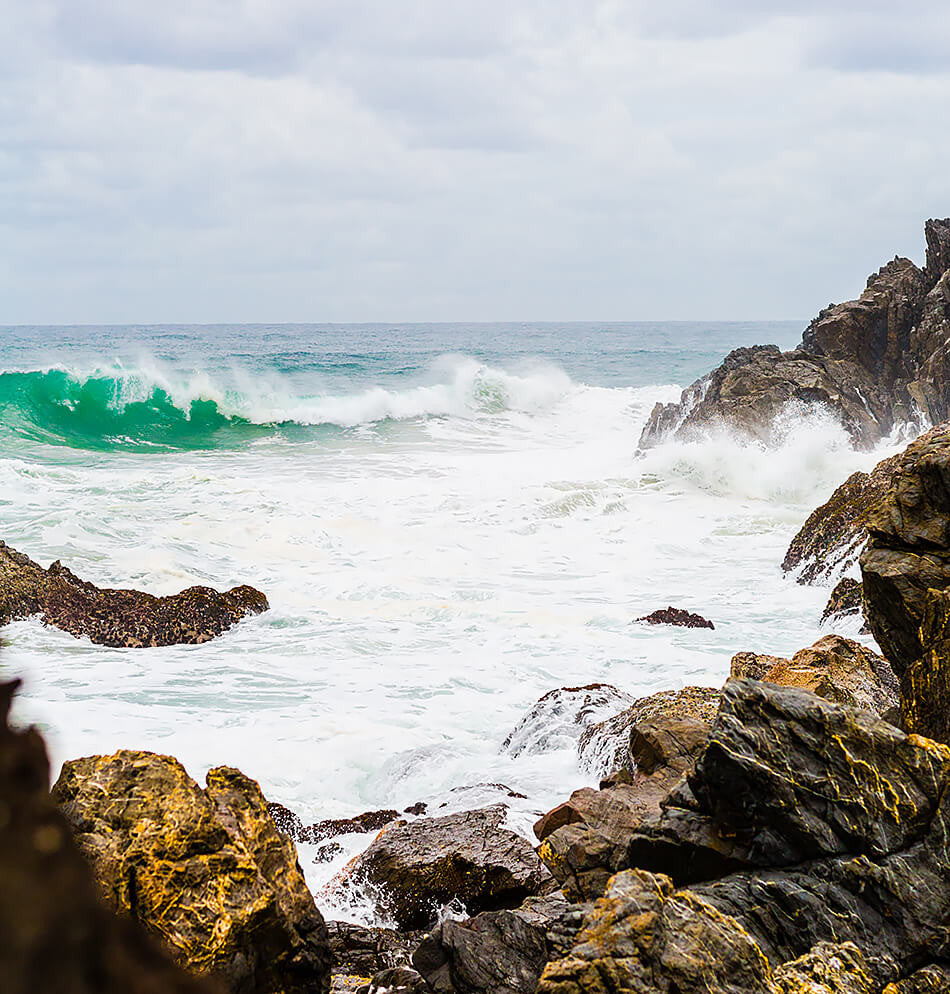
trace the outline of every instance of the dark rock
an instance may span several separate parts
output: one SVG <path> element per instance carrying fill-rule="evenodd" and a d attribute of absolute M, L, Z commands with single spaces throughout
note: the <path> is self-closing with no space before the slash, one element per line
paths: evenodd
<path fill-rule="evenodd" d="M 420 932 L 399 932 L 395 930 L 364 926 L 352 923 L 331 921 L 327 923 L 329 944 L 334 959 L 333 974 L 364 978 L 364 982 L 385 970 L 410 965 L 410 953 L 422 937 Z"/>
<path fill-rule="evenodd" d="M 134 918 L 164 942 L 183 966 L 222 978 L 231 988 L 243 992 L 312 994 L 328 990 L 331 958 L 325 925 L 304 880 L 292 841 L 277 832 L 258 785 L 235 769 L 221 767 L 208 772 L 206 790 L 199 788 L 176 759 L 145 752 L 121 751 L 110 757 L 90 757 L 66 763 L 53 791 L 99 881 L 101 891 L 109 906 Z"/>
<path fill-rule="evenodd" d="M 315 852 L 313 858 L 313 863 L 325 863 L 332 862 L 333 859 L 344 852 L 343 847 L 337 843 L 333 842 L 328 842 L 318 848 Z"/>
<path fill-rule="evenodd" d="M 678 404 L 657 405 L 643 430 L 639 445 L 645 448 L 672 436 L 681 438 L 722 423 L 757 438 L 769 438 L 774 419 L 789 403 L 820 404 L 837 415 L 858 446 L 870 447 L 902 423 L 937 424 L 950 417 L 950 324 L 947 317 L 950 282 L 938 268 L 948 262 L 943 247 L 950 229 L 950 219 L 926 222 L 927 266 L 922 271 L 909 260 L 897 258 L 870 277 L 860 299 L 824 309 L 806 330 L 799 348 L 782 354 L 774 345 L 734 350 L 717 368 L 685 390 Z"/>
<path fill-rule="evenodd" d="M 922 657 L 907 665 L 901 680 L 900 707 L 900 725 L 907 731 L 943 742 L 950 742 L 950 591 L 930 590 L 925 604 L 923 620 L 920 631 L 920 640 L 925 647 Z"/>
<path fill-rule="evenodd" d="M 821 583 L 841 576 L 855 565 L 867 540 L 867 523 L 891 485 L 900 455 L 881 460 L 870 474 L 856 472 L 837 488 L 825 503 L 813 511 L 789 545 L 782 566 L 784 572 L 795 572 L 797 581 L 803 584 Z"/>
<path fill-rule="evenodd" d="M 918 635 L 929 590 L 950 588 L 950 424 L 932 430 L 910 445 L 898 458 L 891 484 L 868 523 L 869 545 L 860 558 L 866 615 L 870 627 L 885 656 L 899 675 L 925 651 Z"/>
<path fill-rule="evenodd" d="M 715 629 L 714 623 L 697 614 L 691 613 L 685 610 L 670 606 L 665 609 L 659 609 L 648 615 L 635 619 L 636 622 L 642 622 L 654 625 L 667 625 L 681 627 Z"/>
<path fill-rule="evenodd" d="M 352 818 L 334 819 L 327 819 L 308 826 L 304 825 L 300 817 L 282 805 L 271 801 L 267 806 L 269 812 L 278 830 L 297 842 L 316 844 L 335 837 L 348 834 L 362 834 L 376 832 L 399 818 L 399 812 L 389 809 L 365 812 Z"/>
<path fill-rule="evenodd" d="M 910 976 L 886 987 L 882 994 L 950 994 L 950 969 L 944 966 L 933 964 L 917 971 Z"/>
<path fill-rule="evenodd" d="M 839 621 L 856 616 L 863 616 L 863 587 L 860 581 L 850 577 L 845 577 L 835 586 L 823 611 L 820 621 L 822 625 L 831 621 Z M 861 634 L 871 634 L 865 622 L 861 629 Z"/>
<path fill-rule="evenodd" d="M 520 908 L 482 913 L 466 921 L 445 921 L 425 937 L 413 955 L 413 963 L 434 994 L 533 994 L 542 970 L 552 954 L 552 944 L 548 936 L 560 918 L 569 913 L 569 904 L 560 894 L 553 894 L 545 897 L 529 898 Z"/>
<path fill-rule="evenodd" d="M 267 802 L 267 809 L 268 813 L 272 819 L 277 830 L 295 841 L 299 841 L 304 827 L 301 818 L 283 805 L 276 802 Z"/>
<path fill-rule="evenodd" d="M 394 967 L 382 971 L 373 977 L 370 983 L 360 990 L 360 994 L 425 994 L 428 990 L 426 983 L 417 971 L 408 967 Z"/>
<path fill-rule="evenodd" d="M 43 622 L 101 645 L 136 648 L 177 644 L 199 644 L 216 637 L 246 616 L 268 610 L 267 598 L 260 592 L 246 584 L 221 593 L 209 587 L 194 586 L 172 596 L 160 597 L 137 591 L 100 588 L 81 580 L 57 561 L 45 570 L 0 541 L 0 624 L 41 613 Z"/>
<path fill-rule="evenodd" d="M 927 833 L 950 775 L 950 750 L 926 740 L 913 738 L 862 710 L 834 704 L 803 691 L 747 680 L 735 680 L 725 686 L 719 715 L 688 783 L 687 804 L 673 792 L 659 818 L 645 824 L 631 837 L 628 864 L 667 873 L 683 884 L 748 867 L 783 867 L 817 858 L 848 853 L 877 859 L 910 847 Z"/>
<path fill-rule="evenodd" d="M 533 754 L 551 751 L 577 740 L 585 728 L 618 712 L 634 702 L 634 697 L 611 685 L 595 683 L 580 687 L 559 688 L 543 695 L 504 740 L 501 749 L 515 758 L 523 753 Z"/>
<path fill-rule="evenodd" d="M 704 722 L 712 721 L 718 709 L 720 691 L 716 688 L 687 687 L 677 691 L 664 691 L 636 700 L 632 706 L 611 718 L 590 726 L 583 731 L 578 741 L 578 756 L 581 767 L 598 777 L 608 776 L 634 762 L 630 752 L 631 732 L 633 726 L 649 719 L 660 716 L 678 719 L 697 719 Z"/>
<path fill-rule="evenodd" d="M 400 929 L 426 928 L 435 918 L 440 907 L 458 900 L 472 913 L 516 906 L 526 897 L 552 889 L 553 881 L 527 840 L 503 827 L 506 809 L 499 804 L 485 809 L 391 825 L 381 832 L 365 852 L 351 862 L 337 882 L 341 887 L 368 885 L 376 892 L 380 911 L 392 918 Z"/>
<path fill-rule="evenodd" d="M 416 815 L 416 816 L 423 815 L 428 811 L 428 805 L 424 802 L 417 802 L 403 810 L 405 814 Z"/>
<path fill-rule="evenodd" d="M 5 994 L 204 994 L 215 994 L 221 990 L 218 986 L 183 972 L 133 919 L 115 916 L 101 904 L 91 870 L 79 853 L 65 819 L 49 797 L 49 766 L 43 740 L 35 729 L 15 731 L 6 723 L 16 683 L 0 684 L 0 922 L 0 990 Z"/>

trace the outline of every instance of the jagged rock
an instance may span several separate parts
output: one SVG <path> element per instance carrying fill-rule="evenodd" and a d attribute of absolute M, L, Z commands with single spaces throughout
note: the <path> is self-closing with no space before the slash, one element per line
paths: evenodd
<path fill-rule="evenodd" d="M 787 664 L 789 660 L 781 657 L 744 651 L 735 654 L 732 658 L 730 666 L 730 678 L 737 679 L 745 678 L 758 679 L 763 679 L 765 673 L 778 664 Z"/>
<path fill-rule="evenodd" d="M 883 994 L 950 994 L 950 968 L 934 964 L 923 968 L 917 971 L 909 977 L 889 985 L 884 989 Z"/>
<path fill-rule="evenodd" d="M 368 885 L 376 894 L 380 912 L 392 918 L 400 929 L 426 928 L 442 906 L 459 900 L 471 914 L 519 905 L 526 897 L 553 889 L 552 879 L 527 840 L 504 827 L 505 807 L 497 805 L 437 818 L 423 818 L 410 823 L 395 822 L 381 832 L 366 851 L 351 862 L 338 881 L 339 887 Z"/>
<path fill-rule="evenodd" d="M 896 455 L 879 462 L 870 474 L 856 472 L 837 488 L 825 503 L 813 511 L 789 545 L 782 566 L 784 572 L 797 572 L 797 582 L 804 584 L 822 583 L 841 576 L 856 564 L 867 539 L 867 523 L 890 487 L 900 456 Z"/>
<path fill-rule="evenodd" d="M 878 994 L 879 986 L 869 974 L 868 964 L 860 949 L 852 942 L 836 943 L 820 942 L 809 953 L 777 968 L 773 976 L 775 987 L 780 994 Z"/>
<path fill-rule="evenodd" d="M 823 625 L 830 621 L 839 621 L 856 616 L 863 616 L 863 587 L 860 581 L 850 577 L 845 577 L 837 583 L 831 593 L 821 616 L 820 623 Z M 870 630 L 865 622 L 860 630 L 862 634 L 870 634 Z"/>
<path fill-rule="evenodd" d="M 567 895 L 578 902 L 601 896 L 610 875 L 628 866 L 627 857 L 630 835 L 648 818 L 659 815 L 661 803 L 702 751 L 712 723 L 696 718 L 683 718 L 658 715 L 632 726 L 630 747 L 634 770 L 627 783 L 616 783 L 596 791 L 588 787 L 575 791 L 569 800 L 545 814 L 533 828 L 541 843 L 538 854 Z"/>
<path fill-rule="evenodd" d="M 547 933 L 572 909 L 560 893 L 547 896 L 528 899 L 520 908 L 482 913 L 466 921 L 444 921 L 423 939 L 411 958 L 415 967 L 435 994 L 533 994 L 542 970 L 553 950 Z"/>
<path fill-rule="evenodd" d="M 633 705 L 615 716 L 590 726 L 583 731 L 578 741 L 578 756 L 581 767 L 596 776 L 605 777 L 629 765 L 633 761 L 629 751 L 631 730 L 634 725 L 657 716 L 698 720 L 707 722 L 713 719 L 718 708 L 719 690 L 714 688 L 686 687 L 678 691 L 663 691 L 635 701 Z"/>
<path fill-rule="evenodd" d="M 714 624 L 700 615 L 670 606 L 665 609 L 659 609 L 646 616 L 639 617 L 634 621 L 655 625 L 668 625 L 680 627 L 715 629 Z"/>
<path fill-rule="evenodd" d="M 678 882 L 689 883 L 747 867 L 782 867 L 817 858 L 848 853 L 878 858 L 907 848 L 924 835 L 939 806 L 942 791 L 950 778 L 950 749 L 903 733 L 865 711 L 831 703 L 804 691 L 748 680 L 727 682 L 719 714 L 693 772 L 688 777 L 688 793 L 671 795 L 658 819 L 643 824 L 631 838 L 627 864 L 669 873 Z"/>
<path fill-rule="evenodd" d="M 244 617 L 266 611 L 269 605 L 264 594 L 250 586 L 243 585 L 221 593 L 209 587 L 194 586 L 172 596 L 158 597 L 140 591 L 99 588 L 79 578 L 57 561 L 46 570 L 0 541 L 0 624 L 41 613 L 43 622 L 101 645 L 136 648 L 177 644 L 199 644 L 219 635 Z"/>
<path fill-rule="evenodd" d="M 49 796 L 49 765 L 43 741 L 37 730 L 15 731 L 6 722 L 17 683 L 0 684 L 0 918 L 0 991 L 9 994 L 221 994 L 218 985 L 184 973 L 131 918 L 115 916 L 100 902 L 91 870 L 78 851 L 66 821 Z"/>
<path fill-rule="evenodd" d="M 678 404 L 656 406 L 642 432 L 639 446 L 646 448 L 671 436 L 685 438 L 698 431 L 721 423 L 755 437 L 768 438 L 774 419 L 788 403 L 820 404 L 837 415 L 858 446 L 870 447 L 902 423 L 937 424 L 950 417 L 950 323 L 947 318 L 950 282 L 944 275 L 948 259 L 944 249 L 950 226 L 950 219 L 926 221 L 927 265 L 921 270 L 908 259 L 896 258 L 871 276 L 859 300 L 825 308 L 804 332 L 801 345 L 794 351 L 782 353 L 774 345 L 734 350 L 719 367 L 687 388 Z"/>
<path fill-rule="evenodd" d="M 390 929 L 371 927 L 345 922 L 329 921 L 327 925 L 329 945 L 334 958 L 333 975 L 361 978 L 364 984 L 382 971 L 410 965 L 410 953 L 421 938 L 421 932 L 400 932 Z"/>
<path fill-rule="evenodd" d="M 595 683 L 580 687 L 559 688 L 543 695 L 508 735 L 500 748 L 515 758 L 523 753 L 534 754 L 558 749 L 577 740 L 585 728 L 614 714 L 633 703 L 635 698 L 611 685 Z"/>
<path fill-rule="evenodd" d="M 868 523 L 869 545 L 860 558 L 866 615 L 870 627 L 885 656 L 899 675 L 924 652 L 919 636 L 928 590 L 950 588 L 950 424 L 932 430 L 910 445 L 899 457 L 890 486 Z"/>
<path fill-rule="evenodd" d="M 121 751 L 111 756 L 95 756 L 66 763 L 53 791 L 99 881 L 101 891 L 109 906 L 134 918 L 165 943 L 179 961 L 196 972 L 221 977 L 233 990 L 257 994 L 309 994 L 328 990 L 331 958 L 326 929 L 301 873 L 293 843 L 276 830 L 258 785 L 235 769 L 221 767 L 208 772 L 206 790 L 201 790 L 175 758 L 143 752 Z"/>

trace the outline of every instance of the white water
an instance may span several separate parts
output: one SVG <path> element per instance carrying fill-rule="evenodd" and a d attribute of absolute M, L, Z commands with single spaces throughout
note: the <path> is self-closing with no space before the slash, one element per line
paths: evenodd
<path fill-rule="evenodd" d="M 788 542 L 809 512 L 854 470 L 870 468 L 894 447 L 855 454 L 840 426 L 816 412 L 789 411 L 781 444 L 770 450 L 720 434 L 697 443 L 670 443 L 636 457 L 636 439 L 654 401 L 678 398 L 678 388 L 597 388 L 574 384 L 560 371 L 542 367 L 517 376 L 463 361 L 430 386 L 334 398 L 335 410 L 278 409 L 260 385 L 254 419 L 362 423 L 385 416 L 407 419 L 306 443 L 270 440 L 238 450 L 161 454 L 86 454 L 79 464 L 0 460 L 5 536 L 44 565 L 56 557 L 99 585 L 133 586 L 165 594 L 197 582 L 224 587 L 247 582 L 267 592 L 272 610 L 204 646 L 141 650 L 103 649 L 27 620 L 7 628 L 2 667 L 27 679 L 15 716 L 42 725 L 55 761 L 128 747 L 174 754 L 199 781 L 214 764 L 237 765 L 307 822 L 426 800 L 433 814 L 498 800 L 487 788 L 451 793 L 453 788 L 499 781 L 528 796 L 512 803 L 512 824 L 526 832 L 533 818 L 586 782 L 571 749 L 514 759 L 498 750 L 505 736 L 537 698 L 554 687 L 604 681 L 637 695 L 692 683 L 719 685 L 734 652 L 747 649 L 785 655 L 813 642 L 828 589 L 799 586 L 779 570 Z M 632 626 L 633 618 L 672 603 L 714 620 L 715 631 Z M 300 857 L 327 916 L 365 916 L 367 908 L 339 908 L 320 888 L 351 852 L 369 840 L 361 836 L 329 866 Z"/>

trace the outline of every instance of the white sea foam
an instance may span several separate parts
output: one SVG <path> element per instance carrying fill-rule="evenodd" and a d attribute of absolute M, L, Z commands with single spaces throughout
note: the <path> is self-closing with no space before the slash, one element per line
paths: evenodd
<path fill-rule="evenodd" d="M 405 429 L 385 438 L 355 433 L 342 444 L 313 440 L 271 446 L 167 454 L 101 453 L 74 465 L 0 461 L 5 537 L 44 563 L 56 558 L 100 585 L 134 585 L 164 594 L 195 582 L 223 587 L 248 581 L 266 591 L 273 609 L 205 646 L 144 650 L 103 649 L 30 621 L 10 626 L 2 666 L 27 678 L 16 714 L 47 729 L 54 761 L 131 746 L 172 753 L 198 778 L 214 764 L 237 765 L 307 821 L 426 801 L 437 814 L 456 788 L 498 782 L 527 797 L 510 799 L 512 824 L 527 833 L 533 818 L 588 780 L 570 746 L 514 758 L 498 750 L 505 735 L 541 695 L 556 687 L 607 681 L 635 695 L 690 683 L 721 684 L 733 653 L 743 648 L 787 655 L 815 640 L 827 590 L 798 586 L 778 569 L 788 542 L 808 513 L 855 469 L 868 469 L 891 448 L 855 453 L 839 425 L 819 412 L 788 411 L 773 449 L 717 431 L 696 441 L 667 443 L 636 457 L 636 438 L 653 402 L 678 397 L 675 386 L 636 389 L 585 386 L 550 366 L 510 371 L 452 357 L 429 369 L 427 382 L 320 398 L 279 397 L 282 381 L 242 386 L 236 411 L 257 421 L 299 420 L 353 425 L 406 418 Z M 713 619 L 716 631 L 631 626 L 631 619 L 672 603 Z M 162 385 L 180 406 L 198 396 L 234 403 L 220 383 L 184 382 L 139 364 L 142 381 Z M 307 877 L 317 892 L 366 839 L 354 836 L 334 862 L 317 864 L 302 850 Z M 349 902 L 347 915 L 371 917 L 368 905 Z"/>

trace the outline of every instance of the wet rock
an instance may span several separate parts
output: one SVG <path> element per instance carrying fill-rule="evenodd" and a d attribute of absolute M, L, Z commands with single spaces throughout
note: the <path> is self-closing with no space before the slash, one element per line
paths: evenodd
<path fill-rule="evenodd" d="M 428 990 L 426 983 L 417 971 L 408 967 L 394 967 L 382 971 L 372 978 L 371 982 L 360 990 L 360 994 L 425 994 Z"/>
<path fill-rule="evenodd" d="M 167 945 L 178 961 L 196 972 L 219 977 L 235 990 L 265 994 L 307 994 L 328 990 L 331 958 L 326 929 L 301 873 L 293 843 L 277 831 L 257 784 L 234 769 L 222 767 L 210 771 L 203 791 L 174 758 L 145 752 L 121 751 L 111 756 L 95 756 L 66 763 L 53 791 L 99 881 L 101 892 L 110 907 L 135 919 Z"/>
<path fill-rule="evenodd" d="M 417 802 L 403 810 L 405 814 L 416 815 L 416 816 L 423 815 L 428 811 L 428 804 L 424 802 Z"/>
<path fill-rule="evenodd" d="M 732 658 L 730 666 L 730 678 L 737 679 L 745 678 L 758 679 L 763 679 L 765 673 L 778 664 L 787 664 L 788 660 L 783 657 L 744 651 L 735 654 Z"/>
<path fill-rule="evenodd" d="M 866 615 L 870 627 L 885 656 L 899 675 L 924 652 L 919 633 L 929 590 L 950 588 L 950 425 L 943 425 L 922 436 L 901 454 L 895 469 L 891 485 L 868 523 L 869 543 L 860 560 Z"/>
<path fill-rule="evenodd" d="M 581 767 L 594 775 L 602 778 L 630 765 L 632 761 L 630 753 L 631 730 L 634 725 L 654 717 L 663 716 L 672 718 L 693 719 L 708 722 L 714 718 L 719 705 L 719 690 L 715 688 L 687 687 L 677 691 L 664 691 L 636 700 L 632 706 L 611 718 L 590 726 L 583 731 L 578 741 L 578 756 Z"/>
<path fill-rule="evenodd" d="M 950 968 L 935 964 L 922 968 L 906 978 L 884 988 L 883 994 L 950 994 Z"/>
<path fill-rule="evenodd" d="M 413 963 L 431 990 L 437 994 L 533 994 L 542 970 L 554 950 L 548 934 L 570 910 L 568 903 L 559 893 L 544 897 L 530 898 L 518 909 L 484 912 L 467 921 L 445 921 L 425 937 L 413 955 Z"/>
<path fill-rule="evenodd" d="M 380 912 L 392 918 L 401 929 L 426 928 L 434 920 L 439 909 L 450 902 L 462 902 L 470 914 L 507 907 L 516 907 L 526 897 L 552 889 L 553 881 L 527 840 L 504 827 L 505 807 L 497 805 L 488 808 L 406 823 L 394 823 L 381 832 L 365 852 L 352 861 L 337 882 L 342 887 L 367 885 L 376 893 Z"/>
<path fill-rule="evenodd" d="M 925 603 L 923 620 L 920 631 L 920 640 L 925 648 L 921 657 L 907 665 L 901 680 L 900 707 L 900 724 L 905 730 L 943 742 L 950 742 L 950 591 L 930 590 Z"/>
<path fill-rule="evenodd" d="M 314 844 L 346 834 L 362 834 L 376 832 L 400 817 L 397 811 L 389 809 L 365 812 L 351 818 L 335 819 L 327 819 L 305 826 L 299 816 L 279 803 L 269 801 L 267 808 L 278 830 L 297 842 Z"/>
<path fill-rule="evenodd" d="M 798 583 L 807 584 L 823 583 L 841 576 L 856 564 L 867 540 L 867 523 L 890 487 L 900 456 L 896 455 L 879 462 L 870 474 L 856 472 L 837 488 L 826 502 L 813 511 L 789 545 L 782 566 L 784 573 L 795 572 Z"/>
<path fill-rule="evenodd" d="M 860 581 L 850 577 L 845 577 L 835 586 L 823 611 L 820 622 L 823 625 L 831 621 L 838 621 L 857 616 L 863 616 L 863 587 Z M 870 630 L 865 621 L 860 631 L 863 634 L 870 634 Z"/>
<path fill-rule="evenodd" d="M 133 919 L 115 916 L 100 902 L 92 872 L 76 847 L 66 821 L 49 796 L 49 766 L 44 743 L 37 730 L 15 731 L 6 723 L 16 683 L 0 684 L 0 923 L 0 992 L 15 994 L 222 994 L 218 986 L 183 972 Z"/>
<path fill-rule="evenodd" d="M 410 953 L 420 941 L 421 932 L 400 932 L 396 930 L 364 926 L 347 922 L 329 921 L 327 925 L 329 944 L 334 960 L 333 975 L 363 978 L 363 983 L 385 970 L 410 965 Z"/>
<path fill-rule="evenodd" d="M 611 685 L 595 683 L 580 687 L 559 688 L 543 695 L 504 740 L 501 750 L 516 758 L 523 753 L 534 754 L 561 748 L 577 740 L 585 728 L 610 716 L 635 702 L 632 696 Z"/>
<path fill-rule="evenodd" d="M 948 261 L 941 248 L 950 228 L 950 219 L 926 222 L 927 266 L 921 270 L 908 259 L 896 258 L 871 276 L 859 300 L 827 307 L 805 330 L 800 347 L 784 354 L 773 345 L 734 350 L 718 367 L 685 390 L 678 404 L 657 405 L 643 430 L 639 446 L 646 448 L 672 436 L 683 438 L 722 423 L 753 437 L 769 439 L 774 418 L 790 403 L 822 406 L 836 414 L 857 445 L 869 448 L 902 423 L 937 424 L 950 417 L 950 322 L 947 317 L 950 282 L 939 269 Z"/>
<path fill-rule="evenodd" d="M 773 978 L 777 991 L 781 994 L 878 994 L 880 985 L 875 982 L 869 972 L 868 964 L 860 949 L 852 942 L 837 943 L 823 942 L 817 944 L 809 953 L 775 969 Z"/>
<path fill-rule="evenodd" d="M 41 613 L 43 622 L 100 645 L 135 648 L 180 644 L 199 644 L 218 636 L 246 616 L 268 610 L 267 598 L 259 591 L 245 585 L 221 593 L 209 587 L 195 586 L 168 597 L 157 597 L 140 591 L 99 588 L 80 579 L 57 561 L 45 570 L 0 541 L 0 624 Z"/>
<path fill-rule="evenodd" d="M 343 847 L 337 843 L 333 842 L 329 842 L 321 846 L 314 852 L 313 859 L 313 863 L 328 863 L 344 852 Z"/>
<path fill-rule="evenodd" d="M 659 609 L 648 615 L 635 619 L 636 622 L 642 622 L 654 625 L 668 625 L 680 627 L 715 629 L 714 623 L 697 614 L 681 609 L 670 606 L 665 609 Z"/>

